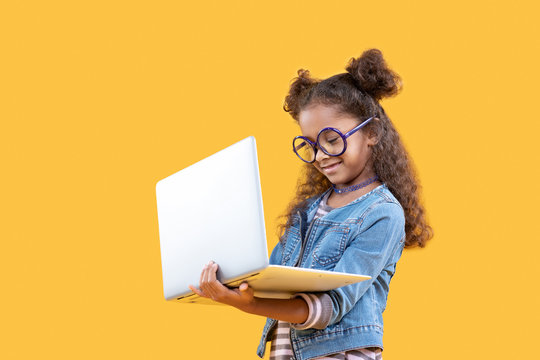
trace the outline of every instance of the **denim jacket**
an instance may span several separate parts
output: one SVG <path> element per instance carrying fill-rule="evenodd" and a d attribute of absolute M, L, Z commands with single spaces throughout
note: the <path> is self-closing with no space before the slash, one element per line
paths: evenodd
<path fill-rule="evenodd" d="M 324 216 L 313 221 L 318 205 L 325 193 L 309 199 L 306 211 L 299 211 L 270 255 L 270 263 L 284 265 L 369 275 L 371 279 L 325 292 L 332 298 L 333 312 L 327 328 L 299 330 L 291 328 L 291 344 L 297 360 L 304 360 L 358 348 L 371 347 L 382 347 L 383 323 L 382 314 L 386 306 L 389 284 L 404 246 L 405 237 L 403 208 L 384 184 L 342 207 L 334 209 Z M 257 353 L 262 359 L 270 332 L 277 325 L 277 320 L 268 318 L 264 327 Z"/>

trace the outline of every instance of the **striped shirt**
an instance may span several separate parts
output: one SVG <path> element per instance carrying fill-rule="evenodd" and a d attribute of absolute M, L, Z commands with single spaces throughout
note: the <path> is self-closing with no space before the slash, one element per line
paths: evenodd
<path fill-rule="evenodd" d="M 275 329 L 271 337 L 271 348 L 269 360 L 287 360 L 294 359 L 294 354 L 291 346 L 290 337 L 290 327 L 301 330 L 310 328 L 323 329 L 328 325 L 333 309 L 331 299 L 326 293 L 299 293 L 294 296 L 299 297 L 304 299 L 308 305 L 309 310 L 308 317 L 303 324 L 293 324 L 279 320 Z M 333 354 L 317 358 L 317 360 L 329 359 L 370 360 L 382 360 L 382 352 L 380 348 L 376 347 L 370 348 L 361 348 Z M 333 209 L 327 203 L 328 198 L 332 191 L 325 195 L 320 203 L 314 218 L 318 218 L 325 215 Z"/>

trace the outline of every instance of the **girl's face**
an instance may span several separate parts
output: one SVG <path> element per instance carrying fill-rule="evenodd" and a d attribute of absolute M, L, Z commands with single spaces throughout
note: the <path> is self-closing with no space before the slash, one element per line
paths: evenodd
<path fill-rule="evenodd" d="M 371 155 L 371 146 L 375 145 L 376 141 L 374 137 L 369 138 L 362 129 L 349 136 L 346 140 L 347 144 L 346 152 L 339 156 L 329 156 L 319 149 L 317 149 L 316 158 L 313 164 L 318 170 L 328 178 L 330 182 L 336 185 L 349 186 L 354 185 L 366 180 L 375 175 L 372 166 L 370 159 Z M 318 132 L 325 127 L 332 127 L 336 128 L 343 134 L 345 134 L 359 124 L 360 120 L 351 115 L 343 114 L 339 114 L 332 106 L 318 105 L 313 105 L 301 111 L 299 115 L 299 124 L 301 129 L 302 135 L 316 143 Z"/>

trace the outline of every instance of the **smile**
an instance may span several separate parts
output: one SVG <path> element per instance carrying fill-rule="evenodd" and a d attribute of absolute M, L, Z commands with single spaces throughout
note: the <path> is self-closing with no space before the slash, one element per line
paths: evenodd
<path fill-rule="evenodd" d="M 338 168 L 341 163 L 342 162 L 338 162 L 336 163 L 322 167 L 321 165 L 322 170 L 327 173 L 333 172 Z"/>

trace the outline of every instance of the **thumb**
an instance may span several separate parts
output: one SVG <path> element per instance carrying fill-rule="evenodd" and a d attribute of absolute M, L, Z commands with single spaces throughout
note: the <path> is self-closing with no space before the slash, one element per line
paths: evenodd
<path fill-rule="evenodd" d="M 244 282 L 239 287 L 239 289 L 242 295 L 251 295 L 253 294 L 253 290 L 249 285 L 248 283 Z"/>

